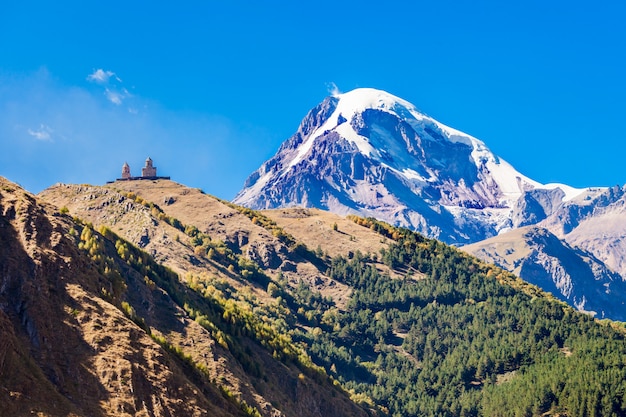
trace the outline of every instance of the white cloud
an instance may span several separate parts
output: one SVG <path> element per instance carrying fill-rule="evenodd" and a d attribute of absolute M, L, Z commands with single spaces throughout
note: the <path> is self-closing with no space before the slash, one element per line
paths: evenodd
<path fill-rule="evenodd" d="M 107 84 L 112 76 L 119 82 L 121 82 L 121 79 L 115 75 L 115 73 L 111 71 L 105 71 L 102 69 L 95 69 L 94 72 L 87 76 L 87 81 L 94 82 L 100 84 Z"/>
<path fill-rule="evenodd" d="M 31 129 L 27 129 L 27 133 L 37 139 L 43 141 L 52 141 L 52 135 L 53 131 L 49 126 L 42 124 L 41 124 L 39 128 L 35 130 Z"/>
<path fill-rule="evenodd" d="M 106 88 L 105 91 L 105 96 L 106 96 L 108 100 L 117 105 L 121 105 L 124 100 L 133 96 L 124 88 L 122 88 L 120 92 L 114 89 Z"/>
<path fill-rule="evenodd" d="M 105 91 L 105 96 L 106 96 L 108 100 L 117 105 L 121 105 L 122 103 L 123 97 L 119 92 L 113 91 L 107 88 Z"/>
<path fill-rule="evenodd" d="M 87 76 L 87 80 L 100 85 L 104 87 L 104 94 L 108 101 L 120 107 L 125 99 L 132 97 L 132 96 L 127 89 L 122 87 L 122 80 L 112 71 L 100 69 L 96 69 L 91 74 Z"/>
<path fill-rule="evenodd" d="M 334 82 L 329 82 L 331 83 L 327 83 L 328 92 L 333 96 L 336 96 L 342 93 Z"/>

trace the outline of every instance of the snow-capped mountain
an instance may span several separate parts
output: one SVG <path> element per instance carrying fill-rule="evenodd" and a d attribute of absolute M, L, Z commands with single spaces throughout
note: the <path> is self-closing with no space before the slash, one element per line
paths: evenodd
<path fill-rule="evenodd" d="M 448 243 L 461 244 L 475 242 L 498 234 L 525 222 L 524 216 L 534 212 L 519 201 L 526 192 L 541 190 L 555 204 L 589 192 L 559 184 L 543 185 L 521 174 L 505 161 L 493 154 L 482 141 L 443 124 L 419 111 L 411 103 L 380 90 L 364 88 L 328 97 L 305 117 L 296 133 L 280 147 L 279 152 L 250 176 L 233 202 L 256 209 L 301 206 L 322 208 L 341 214 L 355 213 L 364 216 L 369 216 L 414 229 Z"/>
<path fill-rule="evenodd" d="M 624 319 L 626 315 L 622 313 L 626 300 L 626 190 L 619 187 L 577 189 L 561 184 L 541 184 L 521 174 L 505 161 L 492 153 L 482 141 L 443 124 L 419 111 L 410 103 L 383 91 L 372 89 L 358 89 L 353 91 L 328 97 L 305 117 L 296 133 L 281 146 L 277 154 L 250 176 L 233 202 L 256 209 L 263 209 L 293 206 L 317 207 L 341 214 L 353 213 L 368 216 L 413 229 L 448 243 L 467 246 L 467 251 L 516 273 L 582 310 L 595 312 L 597 316 Z"/>

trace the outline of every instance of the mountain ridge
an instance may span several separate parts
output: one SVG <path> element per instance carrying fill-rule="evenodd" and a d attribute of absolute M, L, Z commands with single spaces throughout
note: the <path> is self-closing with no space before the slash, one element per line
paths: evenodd
<path fill-rule="evenodd" d="M 259 317 L 266 317 L 262 305 L 293 311 L 272 324 L 275 329 L 284 329 L 296 345 L 310 353 L 313 362 L 334 378 L 369 410 L 376 410 L 383 415 L 427 415 L 456 414 L 495 415 L 497 410 L 515 410 L 533 406 L 541 413 L 572 411 L 597 409 L 590 397 L 615 398 L 591 384 L 582 384 L 576 369 L 605 370 L 614 376 L 620 375 L 611 359 L 622 348 L 620 332 L 614 334 L 610 323 L 602 326 L 588 316 L 576 313 L 537 288 L 493 266 L 486 265 L 453 248 L 408 231 L 363 218 L 345 218 L 308 209 L 285 209 L 260 212 L 225 204 L 201 192 L 167 181 L 145 181 L 97 187 L 63 186 L 43 193 L 47 201 L 64 194 L 57 204 L 65 204 L 71 212 L 126 228 L 124 234 L 142 241 L 144 224 L 116 218 L 119 206 L 106 203 L 125 195 L 151 223 L 177 224 L 173 232 L 182 232 L 179 239 L 199 260 L 220 265 L 206 277 L 194 274 L 186 279 L 187 286 L 219 298 L 222 290 L 225 304 L 249 293 L 246 299 L 260 301 L 248 307 Z M 270 282 L 257 275 L 250 258 L 262 253 L 262 245 L 277 247 L 275 253 L 286 258 L 259 266 Z M 586 352 L 585 347 L 598 343 L 606 354 L 600 358 Z M 524 388 L 529 400 L 519 399 L 519 387 L 533 380 L 538 390 Z M 153 238 L 161 234 L 149 231 L 150 242 L 158 252 L 163 245 Z M 541 402 L 543 388 L 559 400 Z M 545 362 L 567 369 L 548 373 Z M 496 383 L 511 371 L 511 385 Z M 374 251 L 369 253 L 359 251 L 366 240 Z M 220 258 L 218 249 L 232 255 L 236 258 Z M 511 394 L 516 402 L 501 406 Z M 621 410 L 619 400 L 610 407 Z M 257 408 L 264 414 L 272 409 Z M 254 237 L 256 233 L 263 234 L 259 241 Z M 277 248 L 285 244 L 287 253 Z M 216 282 L 210 275 L 220 274 Z M 546 374 L 555 380 L 547 383 Z"/>
<path fill-rule="evenodd" d="M 177 411 L 189 415 L 202 415 L 202 408 L 222 416 L 243 415 L 235 405 L 222 400 L 217 390 L 192 382 L 175 359 L 167 354 L 117 308 L 102 299 L 101 289 L 115 295 L 116 287 L 111 279 L 96 269 L 93 259 L 81 252 L 74 241 L 79 226 L 66 216 L 60 215 L 54 206 L 39 204 L 37 198 L 0 178 L 0 203 L 2 215 L 0 219 L 2 280 L 0 300 L 3 335 L 9 335 L 0 348 L 2 360 L 2 415 L 23 415 L 37 413 L 44 415 L 129 415 L 132 409 L 142 415 L 160 415 Z M 98 251 L 102 242 L 94 238 L 93 250 Z M 193 394 L 205 389 L 202 395 Z"/>

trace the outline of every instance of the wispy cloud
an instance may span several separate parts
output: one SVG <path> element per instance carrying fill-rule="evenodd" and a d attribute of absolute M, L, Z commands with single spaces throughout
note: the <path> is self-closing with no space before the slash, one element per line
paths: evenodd
<path fill-rule="evenodd" d="M 341 94 L 341 92 L 338 87 L 334 82 L 328 82 L 327 85 L 328 92 L 333 96 L 337 96 L 337 95 Z"/>
<path fill-rule="evenodd" d="M 105 90 L 105 95 L 109 101 L 117 105 L 121 105 L 124 100 L 132 96 L 124 87 L 120 90 L 116 90 L 107 88 Z"/>
<path fill-rule="evenodd" d="M 38 140 L 45 141 L 52 141 L 52 136 L 53 130 L 48 126 L 42 123 L 38 129 L 33 129 L 29 128 L 27 129 L 27 133 Z"/>
<path fill-rule="evenodd" d="M 113 71 L 100 69 L 97 69 L 87 76 L 87 80 L 93 83 L 100 85 L 104 87 L 104 96 L 112 103 L 119 106 L 128 98 L 133 97 L 126 88 L 122 87 L 122 80 Z"/>
<path fill-rule="evenodd" d="M 100 84 L 107 84 L 112 77 L 119 82 L 122 80 L 113 72 L 108 70 L 106 71 L 102 69 L 97 69 L 87 76 L 87 81 L 94 82 Z"/>

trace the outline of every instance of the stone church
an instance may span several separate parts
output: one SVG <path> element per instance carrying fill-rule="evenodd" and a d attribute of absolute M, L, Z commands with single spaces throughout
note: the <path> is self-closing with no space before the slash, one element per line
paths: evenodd
<path fill-rule="evenodd" d="M 119 181 L 140 180 L 145 179 L 151 180 L 160 179 L 170 179 L 170 177 L 161 177 L 157 176 L 157 168 L 153 164 L 153 160 L 149 157 L 145 160 L 145 165 L 141 171 L 141 176 L 137 177 L 132 176 L 129 164 L 125 162 L 122 168 L 122 174 L 121 178 L 116 179 Z"/>
<path fill-rule="evenodd" d="M 156 177 L 157 175 L 156 167 L 153 166 L 153 162 L 151 158 L 149 157 L 145 160 L 145 165 L 142 169 L 142 175 L 141 175 L 143 178 Z"/>

